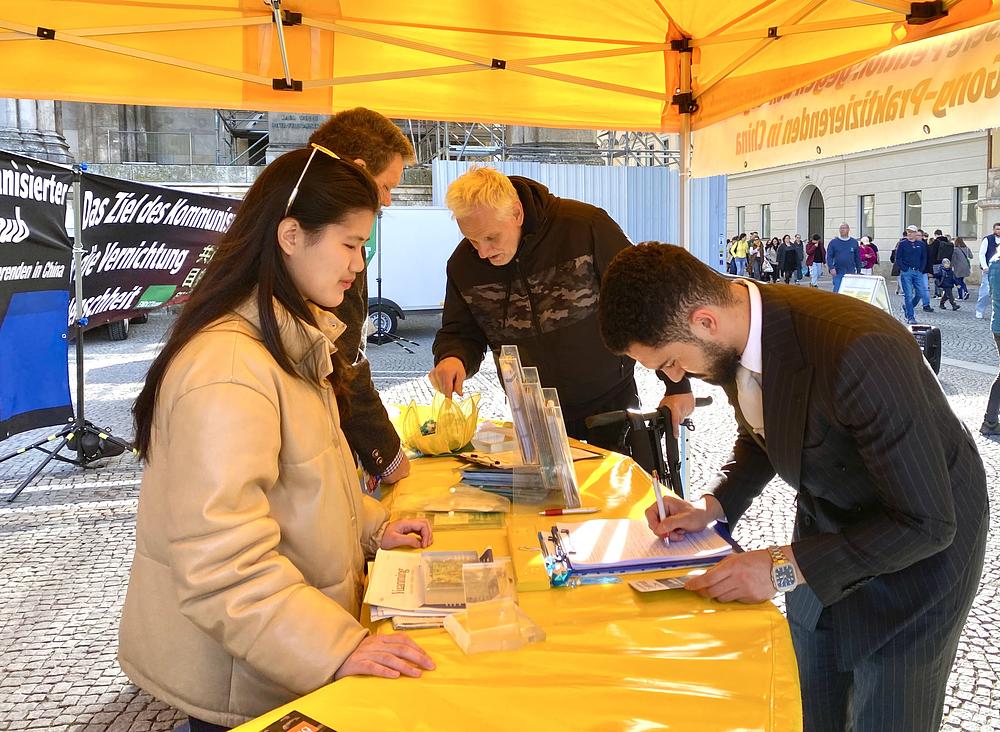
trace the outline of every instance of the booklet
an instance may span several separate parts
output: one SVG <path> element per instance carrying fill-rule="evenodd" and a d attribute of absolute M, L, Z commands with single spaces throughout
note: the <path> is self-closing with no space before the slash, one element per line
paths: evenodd
<path fill-rule="evenodd" d="M 652 533 L 645 521 L 627 519 L 594 519 L 578 523 L 559 523 L 555 527 L 559 537 L 560 549 L 574 571 L 620 571 L 713 563 L 734 551 L 734 545 L 718 523 L 700 532 L 686 534 L 682 540 L 666 542 Z"/>

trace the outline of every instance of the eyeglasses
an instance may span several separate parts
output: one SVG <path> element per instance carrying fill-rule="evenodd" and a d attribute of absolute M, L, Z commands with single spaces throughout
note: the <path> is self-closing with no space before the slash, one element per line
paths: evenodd
<path fill-rule="evenodd" d="M 292 206 L 298 194 L 300 185 L 317 151 L 321 152 L 336 160 L 341 160 L 340 156 L 328 149 L 315 143 L 310 143 L 312 151 L 298 179 L 291 192 L 287 202 L 284 214 L 287 217 Z"/>

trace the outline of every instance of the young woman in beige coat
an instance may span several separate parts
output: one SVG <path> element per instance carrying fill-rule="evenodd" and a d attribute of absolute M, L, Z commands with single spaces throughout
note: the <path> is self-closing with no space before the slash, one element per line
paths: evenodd
<path fill-rule="evenodd" d="M 364 562 L 380 547 L 429 546 L 431 529 L 423 520 L 389 522 L 381 504 L 360 492 L 355 466 L 340 426 L 350 407 L 341 399 L 348 370 L 334 344 L 345 326 L 320 307 L 335 308 L 364 264 L 363 248 L 379 206 L 378 187 L 363 170 L 316 146 L 286 154 L 272 163 L 256 181 L 157 359 L 135 404 L 136 445 L 146 463 L 138 507 L 136 548 L 120 629 L 119 662 L 134 684 L 190 715 L 192 731 L 226 729 L 348 675 L 417 676 L 434 664 L 406 635 L 371 636 L 359 622 Z"/>

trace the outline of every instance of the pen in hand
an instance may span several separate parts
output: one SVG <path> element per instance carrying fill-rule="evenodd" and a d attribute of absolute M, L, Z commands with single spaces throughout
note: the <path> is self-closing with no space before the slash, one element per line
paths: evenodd
<path fill-rule="evenodd" d="M 666 519 L 666 514 L 661 485 L 659 478 L 658 471 L 654 470 L 652 472 L 653 485 L 657 506 L 659 518 L 661 522 Z M 669 537 L 664 535 L 663 540 L 664 544 L 669 544 Z"/>

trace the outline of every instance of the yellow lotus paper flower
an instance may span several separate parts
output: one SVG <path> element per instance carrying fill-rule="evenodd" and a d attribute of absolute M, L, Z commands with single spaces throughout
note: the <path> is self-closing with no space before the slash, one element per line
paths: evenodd
<path fill-rule="evenodd" d="M 404 443 L 426 455 L 439 455 L 453 452 L 465 446 L 471 441 L 477 427 L 479 394 L 473 394 L 458 403 L 437 393 L 431 405 L 421 405 L 411 402 L 405 409 L 402 416 L 402 430 Z"/>

